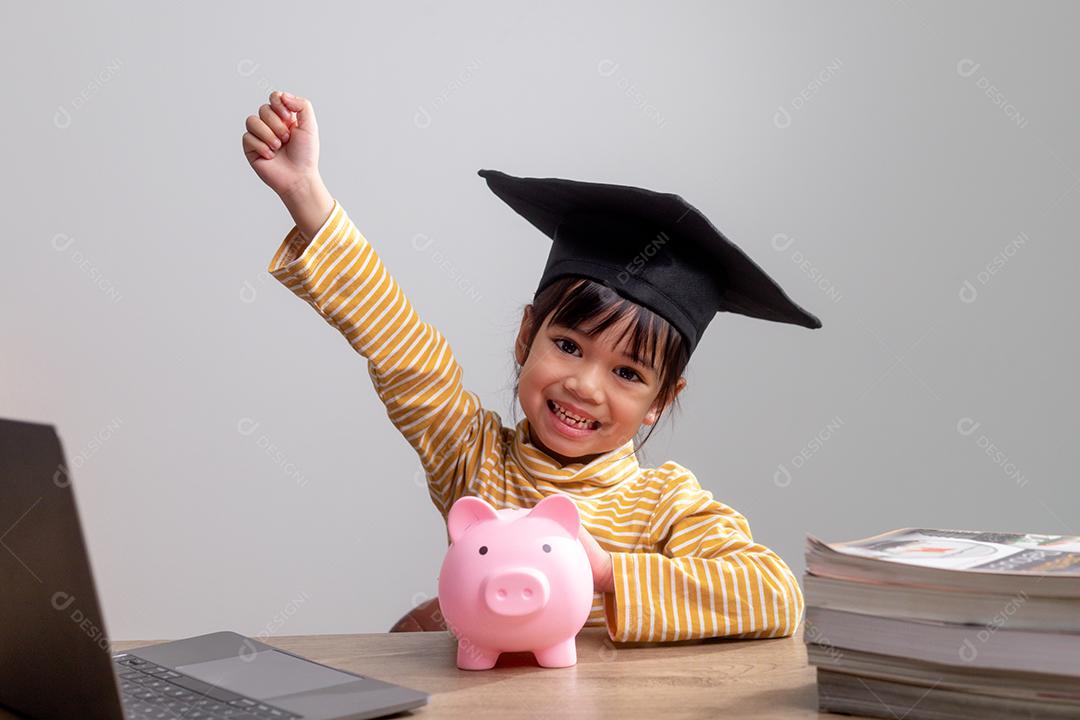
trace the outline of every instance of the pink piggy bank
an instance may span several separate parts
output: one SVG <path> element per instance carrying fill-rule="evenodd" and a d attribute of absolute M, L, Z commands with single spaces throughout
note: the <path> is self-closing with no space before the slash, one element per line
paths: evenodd
<path fill-rule="evenodd" d="M 550 495 L 530 509 L 495 509 L 484 500 L 470 496 L 461 497 L 452 505 L 447 522 L 451 541 L 438 578 L 439 605 L 451 632 L 458 638 L 457 667 L 467 670 L 492 669 L 502 652 L 532 651 L 540 667 L 566 667 L 576 665 L 576 636 L 587 620 L 592 607 L 593 581 L 588 555 L 579 539 L 580 517 L 575 503 L 564 495 Z"/>

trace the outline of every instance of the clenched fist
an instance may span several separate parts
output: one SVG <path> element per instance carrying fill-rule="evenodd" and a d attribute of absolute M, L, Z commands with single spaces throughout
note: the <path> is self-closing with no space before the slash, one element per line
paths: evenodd
<path fill-rule="evenodd" d="M 319 173 L 319 138 L 317 121 L 311 104 L 307 99 L 282 92 L 275 91 L 270 94 L 270 103 L 260 106 L 258 116 L 252 115 L 246 119 L 247 132 L 242 137 L 245 156 L 260 179 L 279 195 L 295 221 L 302 236 L 309 241 L 329 217 L 334 205 L 334 200 L 323 183 Z"/>
<path fill-rule="evenodd" d="M 285 196 L 304 184 L 310 184 L 318 175 L 319 144 L 318 127 L 314 111 L 309 100 L 282 92 L 275 91 L 270 94 L 270 103 L 260 106 L 258 116 L 251 115 L 246 118 L 246 133 L 242 136 L 244 153 L 258 177 L 280 196 Z"/>

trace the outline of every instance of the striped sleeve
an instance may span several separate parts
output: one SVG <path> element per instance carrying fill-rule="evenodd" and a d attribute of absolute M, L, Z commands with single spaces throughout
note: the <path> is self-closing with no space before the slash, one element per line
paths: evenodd
<path fill-rule="evenodd" d="M 683 477 L 675 490 L 662 496 L 649 530 L 657 552 L 613 552 L 614 593 L 604 593 L 605 615 L 610 639 L 619 642 L 669 641 L 722 636 L 779 637 L 792 635 L 799 625 L 805 603 L 796 577 L 778 554 L 753 541 L 747 521 L 739 512 L 717 501 L 690 476 Z"/>
<path fill-rule="evenodd" d="M 385 405 L 390 419 L 417 453 L 426 472 L 430 496 L 444 517 L 476 471 L 482 454 L 482 426 L 488 421 L 476 395 L 463 389 L 460 369 L 445 338 L 434 327 L 420 320 L 402 290 L 336 199 L 330 216 L 307 245 L 296 226 L 289 231 L 270 263 L 268 272 L 317 311 L 324 320 L 339 331 L 356 352 L 368 360 L 368 370 L 378 396 Z M 497 414 L 493 420 L 501 426 Z"/>

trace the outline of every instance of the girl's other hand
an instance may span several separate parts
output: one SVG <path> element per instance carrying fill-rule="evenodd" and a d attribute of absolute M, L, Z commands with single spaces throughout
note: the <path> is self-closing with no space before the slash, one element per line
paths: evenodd
<path fill-rule="evenodd" d="M 317 184 L 318 174 L 319 142 L 317 121 L 311 104 L 307 99 L 274 90 L 270 95 L 270 103 L 261 105 L 258 115 L 248 116 L 242 142 L 245 155 L 258 177 L 281 197 L 286 197 L 299 188 Z"/>
<path fill-rule="evenodd" d="M 579 530 L 579 538 L 585 549 L 592 569 L 594 584 L 594 591 L 603 593 L 614 592 L 613 569 L 613 563 L 610 553 L 602 548 L 596 540 L 586 529 L 583 523 Z"/>

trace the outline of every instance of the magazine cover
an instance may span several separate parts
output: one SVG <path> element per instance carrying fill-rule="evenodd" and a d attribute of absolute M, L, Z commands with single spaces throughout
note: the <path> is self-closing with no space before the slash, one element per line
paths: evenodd
<path fill-rule="evenodd" d="M 825 543 L 810 535 L 810 543 L 843 554 L 932 568 L 1041 575 L 1080 575 L 1080 537 L 1075 536 L 976 531 L 906 528 L 855 541 L 839 543 Z"/>

